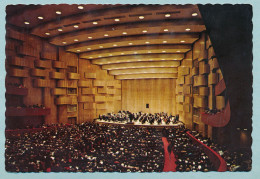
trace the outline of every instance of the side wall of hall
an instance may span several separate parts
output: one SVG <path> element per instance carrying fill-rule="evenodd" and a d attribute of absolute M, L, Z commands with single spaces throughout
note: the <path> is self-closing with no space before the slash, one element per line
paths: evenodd
<path fill-rule="evenodd" d="M 122 80 L 122 110 L 128 110 L 132 112 L 138 112 L 140 111 L 148 113 L 152 113 L 165 112 L 170 113 L 174 115 L 176 114 L 175 106 L 176 102 L 175 97 L 176 79 L 137 79 L 133 80 Z M 146 104 L 149 104 L 149 108 L 146 108 Z"/>
<path fill-rule="evenodd" d="M 106 70 L 102 70 L 99 66 L 91 64 L 89 60 L 79 59 L 77 54 L 66 52 L 63 47 L 57 47 L 50 44 L 45 40 L 14 29 L 11 27 L 7 26 L 6 31 L 6 84 L 7 88 L 6 95 L 6 104 L 7 110 L 6 123 L 8 127 L 15 128 L 29 126 L 36 126 L 44 123 L 48 124 L 59 123 L 79 123 L 92 120 L 100 114 L 106 113 L 111 111 L 115 112 L 121 109 L 121 81 L 115 80 L 113 76 L 109 75 Z M 36 112 L 30 115 L 26 107 L 21 109 L 18 107 L 25 105 L 28 107 L 36 104 L 45 106 L 45 109 Z M 22 84 L 25 88 L 27 94 L 17 95 L 20 89 L 11 89 L 10 83 L 15 83 Z"/>
<path fill-rule="evenodd" d="M 189 129 L 196 130 L 200 132 L 203 135 L 211 138 L 214 137 L 213 131 L 216 129 L 209 125 L 207 125 L 202 122 L 201 115 L 206 109 L 213 110 L 213 109 L 222 110 L 225 108 L 228 98 L 224 93 L 217 96 L 215 94 L 215 86 L 224 78 L 221 71 L 210 40 L 206 33 L 201 33 L 199 40 L 194 43 L 192 51 L 188 52 L 185 58 L 182 62 L 180 67 L 178 67 L 178 75 L 176 91 L 177 105 L 177 111 L 180 115 L 180 120 L 184 121 L 184 122 Z"/>

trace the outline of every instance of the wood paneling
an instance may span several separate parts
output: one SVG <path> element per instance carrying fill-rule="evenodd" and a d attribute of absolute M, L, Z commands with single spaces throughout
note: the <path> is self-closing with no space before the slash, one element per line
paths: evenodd
<path fill-rule="evenodd" d="M 107 88 L 98 88 L 98 93 L 101 94 L 107 94 Z"/>
<path fill-rule="evenodd" d="M 202 96 L 208 96 L 209 94 L 209 88 L 207 87 L 199 87 L 199 95 Z"/>
<path fill-rule="evenodd" d="M 51 64 L 52 64 L 50 60 L 36 60 L 34 61 L 35 67 L 46 68 L 51 68 Z"/>
<path fill-rule="evenodd" d="M 199 73 L 200 75 L 209 73 L 210 69 L 208 64 L 205 63 L 205 61 L 201 61 L 200 63 L 199 61 Z"/>
<path fill-rule="evenodd" d="M 106 81 L 96 80 L 94 82 L 94 86 L 99 87 L 104 87 L 106 85 Z"/>
<path fill-rule="evenodd" d="M 29 73 L 27 69 L 21 69 L 13 68 L 9 68 L 8 71 L 8 75 L 15 77 L 28 77 L 29 75 Z"/>
<path fill-rule="evenodd" d="M 55 88 L 53 89 L 52 90 L 52 94 L 55 95 L 66 95 L 67 91 L 66 93 L 66 89 L 62 88 Z"/>
<path fill-rule="evenodd" d="M 218 82 L 218 73 L 210 73 L 208 76 L 208 84 L 210 85 L 219 83 Z"/>
<path fill-rule="evenodd" d="M 75 80 L 81 79 L 80 78 L 80 74 L 76 73 L 68 73 L 68 79 Z"/>
<path fill-rule="evenodd" d="M 216 96 L 216 108 L 220 110 L 223 110 L 221 109 L 225 108 L 225 97 L 223 96 Z"/>
<path fill-rule="evenodd" d="M 31 69 L 31 75 L 33 76 L 40 77 L 44 77 L 48 76 L 48 71 L 40 69 L 34 68 L 35 69 Z"/>
<path fill-rule="evenodd" d="M 207 79 L 205 75 L 197 75 L 199 76 L 194 76 L 193 85 L 196 86 L 203 86 L 207 85 Z"/>
<path fill-rule="evenodd" d="M 63 97 L 56 98 L 55 102 L 57 105 L 72 104 L 77 104 L 77 98 L 73 96 L 67 97 L 69 96 L 61 96 Z"/>
<path fill-rule="evenodd" d="M 92 82 L 93 84 L 92 80 L 81 80 L 79 81 L 78 82 L 78 87 L 92 87 Z"/>
<path fill-rule="evenodd" d="M 50 87 L 50 80 L 36 79 L 34 81 L 34 87 L 41 87 L 45 88 L 46 87 Z"/>
<path fill-rule="evenodd" d="M 207 106 L 207 102 L 206 98 L 198 96 L 194 96 L 194 107 L 206 107 Z"/>
<path fill-rule="evenodd" d="M 115 79 L 121 80 L 130 79 L 150 79 L 161 78 L 159 79 L 164 78 L 177 78 L 177 74 L 169 74 L 171 73 L 167 74 L 168 73 L 164 74 L 160 73 L 158 74 L 133 74 L 123 75 L 119 75 L 115 76 Z"/>
<path fill-rule="evenodd" d="M 55 79 L 65 79 L 65 73 L 59 72 L 50 72 L 50 78 Z"/>
<path fill-rule="evenodd" d="M 144 68 L 128 69 L 112 70 L 109 71 L 109 74 L 114 75 L 131 74 L 139 74 L 148 73 L 152 74 L 153 72 L 153 74 L 160 73 L 177 73 L 178 71 L 178 69 L 176 68 L 165 68 L 161 67 L 163 68 Z"/>
<path fill-rule="evenodd" d="M 91 94 L 97 94 L 97 89 L 95 88 L 82 88 L 81 91 L 82 89 L 82 94 L 90 95 Z"/>
<path fill-rule="evenodd" d="M 93 97 L 94 96 L 79 96 L 78 98 L 78 102 L 94 102 Z"/>
<path fill-rule="evenodd" d="M 85 78 L 89 78 L 94 79 L 96 78 L 96 73 L 91 73 L 85 72 Z"/>
<path fill-rule="evenodd" d="M 190 71 L 190 68 L 188 67 L 187 67 L 182 66 L 178 67 L 178 74 L 181 76 L 188 75 Z"/>
<path fill-rule="evenodd" d="M 140 111 L 153 113 L 162 112 L 166 112 L 170 113 L 175 114 L 176 104 L 175 96 L 175 92 L 176 80 L 172 79 L 149 79 L 143 80 L 122 80 L 122 110 L 128 110 L 134 112 L 138 112 Z M 146 104 L 149 104 L 149 108 L 146 108 Z"/>
<path fill-rule="evenodd" d="M 85 110 L 90 109 L 96 109 L 96 103 L 84 103 L 84 109 L 87 109 Z"/>
<path fill-rule="evenodd" d="M 199 68 L 197 67 L 193 67 L 192 70 L 191 75 L 192 73 L 192 76 L 198 75 L 199 73 Z"/>
<path fill-rule="evenodd" d="M 95 96 L 94 99 L 95 102 L 106 102 L 106 97 L 104 96 Z"/>
<path fill-rule="evenodd" d="M 53 68 L 63 69 L 67 68 L 67 66 L 65 62 L 61 61 L 53 61 L 52 64 Z"/>

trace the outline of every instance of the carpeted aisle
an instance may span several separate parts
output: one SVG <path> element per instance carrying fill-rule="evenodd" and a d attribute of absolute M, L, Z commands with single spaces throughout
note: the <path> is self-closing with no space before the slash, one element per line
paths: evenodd
<path fill-rule="evenodd" d="M 164 167 L 163 172 L 170 172 L 168 171 L 176 172 L 176 167 L 175 160 L 176 162 L 175 156 L 172 150 L 170 155 L 168 151 L 168 146 L 169 144 L 166 137 L 162 137 L 162 139 L 164 146 Z"/>

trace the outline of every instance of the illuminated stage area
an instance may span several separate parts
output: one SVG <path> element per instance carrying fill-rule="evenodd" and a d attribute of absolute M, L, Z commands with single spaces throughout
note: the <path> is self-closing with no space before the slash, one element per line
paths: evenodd
<path fill-rule="evenodd" d="M 184 123 L 180 121 L 176 123 L 166 124 L 163 120 L 162 124 L 151 124 L 148 122 L 142 123 L 138 121 L 130 123 L 125 121 L 123 122 L 119 122 L 107 121 L 99 119 L 96 119 L 95 122 L 97 123 L 104 124 L 108 124 L 123 125 L 133 125 L 137 126 L 150 127 L 179 127 L 184 126 Z"/>

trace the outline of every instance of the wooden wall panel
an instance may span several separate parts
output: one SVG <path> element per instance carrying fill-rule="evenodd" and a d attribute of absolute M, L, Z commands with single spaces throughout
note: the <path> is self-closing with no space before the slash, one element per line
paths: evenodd
<path fill-rule="evenodd" d="M 128 110 L 133 112 L 137 112 L 141 111 L 151 113 L 165 112 L 175 114 L 176 110 L 176 101 L 175 96 L 176 80 L 174 79 L 147 79 L 143 80 L 122 80 L 122 110 Z M 146 104 L 149 104 L 149 108 L 146 108 Z"/>

